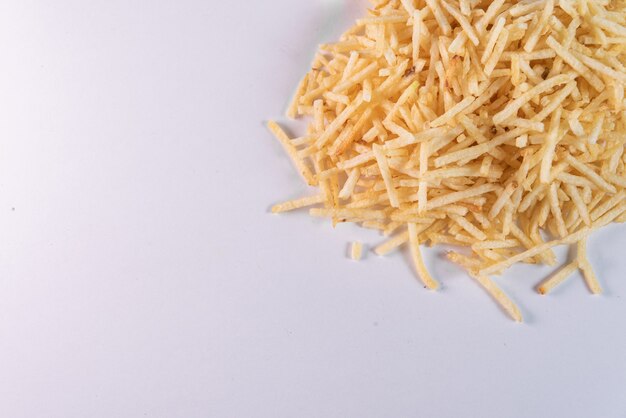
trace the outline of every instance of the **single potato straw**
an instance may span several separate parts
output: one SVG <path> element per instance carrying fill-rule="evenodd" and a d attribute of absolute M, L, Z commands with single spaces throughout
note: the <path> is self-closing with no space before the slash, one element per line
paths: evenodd
<path fill-rule="evenodd" d="M 333 223 L 352 222 L 378 230 L 389 238 L 373 248 L 381 256 L 403 247 L 408 248 L 419 279 L 427 289 L 436 290 L 444 278 L 432 278 L 423 261 L 420 249 L 422 245 L 452 244 L 463 248 L 448 254 L 448 259 L 464 267 L 513 320 L 522 321 L 521 311 L 489 275 L 500 274 L 516 263 L 550 264 L 557 272 L 537 285 L 538 293 L 545 294 L 572 276 L 582 280 L 594 295 L 603 291 L 586 254 L 587 239 L 593 231 L 611 223 L 626 221 L 626 104 L 623 91 L 626 80 L 626 0 L 372 0 L 368 13 L 334 43 L 321 45 L 309 72 L 302 79 L 287 113 L 290 118 L 310 118 L 305 135 L 292 139 L 274 120 L 267 124 L 306 183 L 317 190 L 308 196 L 274 205 L 275 213 L 308 207 L 312 216 L 330 218 Z M 559 245 L 573 246 L 575 258 L 558 268 L 552 248 Z M 351 258 L 361 259 L 361 243 L 353 243 Z"/>

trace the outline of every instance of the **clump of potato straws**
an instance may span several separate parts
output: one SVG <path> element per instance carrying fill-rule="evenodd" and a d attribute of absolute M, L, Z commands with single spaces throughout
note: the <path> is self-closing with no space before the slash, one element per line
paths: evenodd
<path fill-rule="evenodd" d="M 626 172 L 624 150 L 626 138 L 624 88 L 626 81 L 626 9 L 624 1 L 595 0 L 539 0 L 515 2 L 502 0 L 381 0 L 335 43 L 322 45 L 310 71 L 301 82 L 287 116 L 312 116 L 305 136 L 292 139 L 273 121 L 268 124 L 308 184 L 319 187 L 320 194 L 275 205 L 273 213 L 314 205 L 309 214 L 380 230 L 391 238 L 374 249 L 381 256 L 408 242 L 418 275 L 428 289 L 438 289 L 438 283 L 425 269 L 419 244 L 448 244 L 467 248 L 447 253 L 449 259 L 465 268 L 517 322 L 522 320 L 519 309 L 489 278 L 518 262 L 557 264 L 552 247 L 569 243 L 577 252 L 570 262 L 536 288 L 543 295 L 580 269 L 591 293 L 602 291 L 586 255 L 586 241 L 591 232 L 612 222 L 626 221 Z"/>

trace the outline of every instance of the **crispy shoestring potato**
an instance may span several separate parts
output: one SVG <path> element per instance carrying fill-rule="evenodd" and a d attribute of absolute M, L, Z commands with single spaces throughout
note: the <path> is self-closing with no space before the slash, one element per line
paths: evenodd
<path fill-rule="evenodd" d="M 273 120 L 268 125 L 307 184 L 319 188 L 319 193 L 273 206 L 274 213 L 308 207 L 312 216 L 331 218 L 332 222 L 353 222 L 379 231 L 390 238 L 373 249 L 380 256 L 407 245 L 418 276 L 426 288 L 436 290 L 441 283 L 428 273 L 420 252 L 420 245 L 451 244 L 465 248 L 448 254 L 448 259 L 462 266 L 488 292 L 515 321 L 522 321 L 520 310 L 490 277 L 519 262 L 556 265 L 553 246 L 572 245 L 575 257 L 536 287 L 544 295 L 579 270 L 593 295 L 603 291 L 586 254 L 587 237 L 609 223 L 626 221 L 626 103 L 623 91 L 626 80 L 626 0 L 371 0 L 372 8 L 335 42 L 321 45 L 309 73 L 301 80 L 287 114 L 290 118 L 309 117 L 311 121 L 304 136 L 292 138 Z M 357 241 L 351 246 L 351 258 L 360 260 L 362 247 Z"/>

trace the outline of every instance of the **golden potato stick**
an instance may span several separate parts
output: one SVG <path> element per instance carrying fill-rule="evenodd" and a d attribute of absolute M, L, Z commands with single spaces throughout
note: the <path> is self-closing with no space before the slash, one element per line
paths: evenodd
<path fill-rule="evenodd" d="M 530 62 L 530 61 L 550 59 L 556 57 L 556 53 L 551 48 L 542 49 L 530 52 L 518 51 L 507 51 L 503 52 L 501 59 L 502 62 L 507 62 L 513 60 L 515 55 L 520 59 Z"/>
<path fill-rule="evenodd" d="M 410 145 L 423 142 L 446 134 L 450 129 L 446 127 L 438 127 L 436 128 L 431 128 L 410 136 L 387 141 L 385 143 L 385 149 L 391 149 L 402 148 Z"/>
<path fill-rule="evenodd" d="M 587 258 L 587 248 L 586 250 L 587 239 L 585 238 L 578 242 L 577 249 L 577 263 L 583 274 L 586 283 L 590 291 L 594 294 L 598 294 L 602 293 L 602 289 L 599 283 L 591 265 Z"/>
<path fill-rule="evenodd" d="M 579 187 L 587 187 L 595 189 L 597 186 L 592 182 L 586 178 L 579 176 L 563 172 L 561 172 L 556 176 L 556 180 L 563 182 L 563 183 Z"/>
<path fill-rule="evenodd" d="M 481 57 L 481 62 L 484 66 L 488 60 L 493 51 L 493 49 L 500 34 L 505 25 L 506 21 L 505 17 L 501 16 L 496 22 L 496 23 L 491 30 L 488 40 L 483 53 Z"/>
<path fill-rule="evenodd" d="M 404 23 L 406 17 L 399 15 L 390 15 L 388 16 L 372 16 L 359 19 L 356 21 L 357 25 L 364 26 L 373 24 L 394 23 Z"/>
<path fill-rule="evenodd" d="M 368 66 L 364 68 L 360 71 L 339 84 L 332 90 L 335 93 L 341 93 L 353 86 L 364 80 L 378 70 L 378 64 L 375 62 L 371 62 Z"/>
<path fill-rule="evenodd" d="M 508 80 L 505 76 L 500 78 L 496 78 L 496 80 L 489 84 L 483 92 L 478 92 L 479 95 L 473 103 L 466 109 L 464 113 L 467 114 L 474 112 L 486 103 L 507 83 Z"/>
<path fill-rule="evenodd" d="M 526 15 L 536 11 L 541 10 L 546 6 L 546 0 L 538 0 L 540 1 L 528 2 L 519 2 L 512 7 L 508 11 L 509 15 L 513 17 L 518 17 Z"/>
<path fill-rule="evenodd" d="M 360 177 L 360 168 L 355 168 L 350 171 L 347 179 L 339 193 L 338 197 L 342 199 L 347 199 L 351 197 L 354 191 L 354 189 Z"/>
<path fill-rule="evenodd" d="M 471 14 L 471 7 L 470 0 L 460 0 L 460 10 L 463 15 L 468 16 Z"/>
<path fill-rule="evenodd" d="M 375 160 L 375 156 L 373 152 L 370 151 L 356 156 L 351 159 L 343 161 L 337 164 L 337 167 L 343 170 L 346 170 L 360 166 L 370 161 Z"/>
<path fill-rule="evenodd" d="M 494 219 L 500 212 L 504 207 L 510 200 L 509 199 L 516 187 L 516 185 L 511 182 L 501 191 L 499 191 L 498 196 L 496 200 L 489 211 L 488 216 L 490 219 Z"/>
<path fill-rule="evenodd" d="M 555 273 L 539 284 L 537 288 L 538 293 L 543 295 L 547 294 L 556 287 L 561 284 L 575 272 L 578 270 L 578 261 L 574 261 L 561 268 Z"/>
<path fill-rule="evenodd" d="M 505 239 L 507 240 L 485 241 L 480 242 L 472 245 L 472 250 L 487 249 L 499 249 L 519 247 L 522 244 L 516 239 Z"/>
<path fill-rule="evenodd" d="M 493 51 L 491 55 L 488 59 L 485 64 L 484 71 L 487 76 L 491 76 L 495 67 L 500 60 L 502 54 L 508 42 L 509 36 L 509 31 L 504 27 L 500 32 L 495 45 Z"/>
<path fill-rule="evenodd" d="M 592 23 L 617 35 L 621 37 L 626 37 L 626 27 L 620 25 L 614 22 L 599 16 L 593 16 L 591 19 L 591 23 Z"/>
<path fill-rule="evenodd" d="M 423 23 L 420 12 L 415 10 L 412 14 L 413 18 L 412 44 L 412 53 L 413 65 L 416 66 L 419 60 L 420 48 L 421 42 L 421 38 Z"/>
<path fill-rule="evenodd" d="M 302 176 L 306 181 L 308 185 L 313 186 L 317 185 L 317 181 L 312 174 L 310 169 L 298 155 L 298 153 L 294 145 L 292 144 L 290 139 L 275 121 L 268 121 L 268 127 L 281 144 Z"/>
<path fill-rule="evenodd" d="M 609 172 L 604 175 L 606 179 L 615 185 L 624 188 L 626 188 L 626 176 L 620 176 L 616 174 L 612 173 Z"/>
<path fill-rule="evenodd" d="M 535 204 L 537 200 L 540 200 L 539 197 L 544 194 L 547 188 L 547 184 L 539 184 L 529 193 L 523 198 L 518 209 L 519 212 L 526 212 L 528 208 Z"/>
<path fill-rule="evenodd" d="M 359 54 L 357 51 L 353 51 L 351 52 L 350 53 L 350 57 L 347 64 L 345 66 L 343 70 L 342 75 L 341 81 L 344 81 L 349 78 L 349 77 L 352 73 L 359 59 Z"/>
<path fill-rule="evenodd" d="M 581 162 L 569 154 L 565 156 L 565 161 L 582 174 L 583 174 L 590 180 L 603 190 L 609 193 L 613 194 L 617 192 L 616 188 L 605 180 L 584 163 Z"/>
<path fill-rule="evenodd" d="M 615 173 L 617 169 L 625 150 L 625 148 L 623 144 L 619 144 L 615 149 L 611 151 L 611 156 L 608 168 L 609 173 Z"/>
<path fill-rule="evenodd" d="M 398 111 L 400 107 L 404 106 L 411 97 L 411 96 L 415 95 L 417 89 L 420 83 L 416 82 L 413 82 L 409 87 L 405 89 L 396 102 L 393 107 L 389 112 L 383 122 L 383 123 L 392 121 Z"/>
<path fill-rule="evenodd" d="M 443 13 L 439 5 L 439 0 L 425 0 L 428 7 L 432 12 L 438 24 L 444 35 L 450 35 L 452 29 L 449 23 Z"/>
<path fill-rule="evenodd" d="M 485 275 L 472 273 L 471 275 L 489 294 L 505 311 L 515 322 L 523 322 L 523 318 L 519 309 L 515 303 L 489 278 Z"/>
<path fill-rule="evenodd" d="M 475 25 L 476 31 L 480 37 L 484 37 L 487 26 L 491 23 L 492 19 L 496 16 L 504 4 L 506 0 L 496 0 L 491 2 L 490 2 L 488 7 L 484 14 Z"/>
<path fill-rule="evenodd" d="M 315 196 L 310 196 L 285 202 L 275 205 L 271 209 L 272 213 L 279 213 L 293 210 L 322 203 L 327 199 L 324 195 L 317 195 Z"/>
<path fill-rule="evenodd" d="M 546 42 L 556 53 L 559 56 L 589 83 L 593 88 L 599 92 L 601 92 L 605 89 L 605 85 L 600 78 L 593 73 L 570 52 L 551 36 L 549 36 Z"/>
<path fill-rule="evenodd" d="M 467 97 L 455 105 L 451 108 L 445 113 L 436 119 L 431 122 L 431 127 L 438 127 L 443 125 L 447 123 L 452 120 L 456 116 L 462 112 L 473 103 L 476 98 L 472 96 Z"/>
<path fill-rule="evenodd" d="M 367 220 L 383 220 L 387 219 L 387 215 L 383 210 L 363 209 L 355 208 L 357 209 L 339 209 L 317 208 L 312 208 L 309 212 L 311 216 L 320 217 L 347 218 L 351 218 Z"/>
<path fill-rule="evenodd" d="M 416 10 L 413 4 L 413 0 L 401 0 L 401 3 L 402 5 L 406 10 L 409 15 L 414 15 L 412 14 L 416 12 Z"/>
<path fill-rule="evenodd" d="M 626 212 L 626 204 L 622 204 L 608 212 L 603 216 L 593 223 L 591 227 L 585 227 L 559 240 L 554 240 L 534 247 L 502 262 L 490 266 L 480 271 L 481 274 L 492 274 L 503 270 L 524 259 L 535 256 L 556 246 L 575 243 L 587 237 L 593 231 L 610 223 L 623 213 Z"/>
<path fill-rule="evenodd" d="M 555 221 L 559 235 L 562 238 L 568 235 L 568 231 L 565 225 L 560 206 L 559 198 L 557 193 L 558 187 L 556 183 L 552 183 L 549 188 L 548 197 L 550 206 L 550 210 Z"/>
<path fill-rule="evenodd" d="M 484 157 L 482 163 L 481 162 L 480 175 L 486 177 L 487 177 L 491 167 L 491 165 L 493 162 L 493 158 L 491 155 L 487 155 L 489 156 Z"/>
<path fill-rule="evenodd" d="M 373 151 L 376 158 L 377 163 L 384 181 L 391 206 L 396 208 L 399 207 L 399 202 L 397 194 L 390 169 L 387 160 L 387 158 L 381 145 L 373 144 Z"/>
<path fill-rule="evenodd" d="M 286 112 L 286 116 L 291 119 L 295 119 L 297 115 L 297 111 L 300 97 L 305 93 L 308 83 L 308 77 L 304 76 L 298 85 L 296 91 L 292 100 Z"/>
<path fill-rule="evenodd" d="M 549 132 L 545 142 L 545 147 L 541 163 L 540 176 L 541 182 L 545 184 L 551 182 L 551 171 L 556 149 L 561 116 L 562 112 L 561 108 L 558 108 L 552 115 Z"/>
<path fill-rule="evenodd" d="M 329 155 L 335 156 L 342 154 L 350 147 L 363 128 L 370 120 L 372 109 L 366 109 L 355 124 L 341 133 L 337 138 L 337 139 L 329 149 Z M 342 134 L 346 132 L 345 136 Z"/>
<path fill-rule="evenodd" d="M 449 14 L 459 23 L 462 29 L 465 33 L 469 39 L 475 46 L 479 46 L 479 39 L 473 27 L 464 15 L 458 10 L 453 6 L 449 4 L 444 0 L 442 0 L 441 3 Z"/>
<path fill-rule="evenodd" d="M 537 245 L 513 222 L 510 227 L 510 231 L 513 236 L 519 240 L 523 247 L 527 249 L 532 249 Z M 556 265 L 556 256 L 552 250 L 549 249 L 544 252 L 540 253 L 538 256 L 545 264 L 550 265 Z"/>
<path fill-rule="evenodd" d="M 467 189 L 462 191 L 449 193 L 443 196 L 437 197 L 430 200 L 427 204 L 426 210 L 430 210 L 458 202 L 470 197 L 479 196 L 483 195 L 483 194 L 497 190 L 500 186 L 490 184 L 483 185 Z"/>
<path fill-rule="evenodd" d="M 531 52 L 534 48 L 539 40 L 541 34 L 547 24 L 549 19 L 553 12 L 554 8 L 554 0 L 547 0 L 544 7 L 543 7 L 541 15 L 537 24 L 533 27 L 531 32 L 524 46 L 524 50 L 527 52 Z"/>
<path fill-rule="evenodd" d="M 539 122 L 522 118 L 511 118 L 504 123 L 505 126 L 508 126 L 525 128 L 532 131 L 541 132 L 545 131 L 545 125 L 541 122 Z"/>
<path fill-rule="evenodd" d="M 435 159 L 435 166 L 438 168 L 448 164 L 454 163 L 458 161 L 470 161 L 479 157 L 484 154 L 524 133 L 527 130 L 524 128 L 515 128 L 515 129 L 495 137 L 488 142 L 484 143 L 462 150 L 443 155 Z"/>
<path fill-rule="evenodd" d="M 418 236 L 420 232 L 417 225 L 413 223 L 409 223 L 408 226 L 409 239 L 412 258 L 414 263 L 417 275 L 428 289 L 435 290 L 439 288 L 439 283 L 432 278 L 425 266 L 419 247 Z"/>
<path fill-rule="evenodd" d="M 454 263 L 458 264 L 466 269 L 474 269 L 480 267 L 481 263 L 478 259 L 451 251 L 445 253 L 447 258 Z"/>
<path fill-rule="evenodd" d="M 572 42 L 575 38 L 577 29 L 578 29 L 581 23 L 580 19 L 576 15 L 568 25 L 566 35 L 563 41 L 562 46 L 569 50 Z M 561 57 L 557 57 L 554 61 L 551 69 L 548 76 L 550 77 L 555 75 L 561 73 L 563 69 L 563 61 Z"/>
<path fill-rule="evenodd" d="M 574 203 L 578 213 L 583 220 L 586 226 L 591 226 L 591 220 L 588 209 L 583 200 L 576 186 L 571 184 L 566 184 L 565 189 L 567 193 L 571 198 Z"/>
<path fill-rule="evenodd" d="M 592 210 L 590 214 L 592 221 L 596 222 L 599 218 L 622 202 L 626 199 L 626 193 L 623 189 L 616 194 L 608 199 L 603 203 L 597 206 Z"/>
<path fill-rule="evenodd" d="M 604 75 L 608 77 L 616 80 L 623 84 L 626 83 L 626 74 L 615 70 L 599 61 L 580 52 L 573 50 L 572 54 L 577 58 L 584 64 L 590 68 L 595 70 Z"/>
<path fill-rule="evenodd" d="M 419 183 L 417 196 L 418 200 L 418 212 L 421 213 L 425 212 L 428 202 L 428 198 L 427 193 L 428 189 L 428 185 L 427 181 L 421 180 Z"/>
<path fill-rule="evenodd" d="M 626 211 L 626 203 L 622 203 L 621 205 L 615 207 L 599 218 L 592 224 L 592 229 L 598 229 L 612 222 L 619 216 Z"/>
<path fill-rule="evenodd" d="M 328 125 L 324 131 L 319 137 L 316 142 L 317 149 L 322 149 L 331 138 L 341 127 L 357 110 L 363 102 L 362 93 L 359 93 L 359 95 L 351 105 L 345 108 L 341 114 Z"/>
<path fill-rule="evenodd" d="M 386 255 L 395 249 L 399 247 L 405 243 L 409 240 L 409 232 L 405 231 L 393 237 L 375 248 L 375 253 L 380 256 Z"/>
<path fill-rule="evenodd" d="M 462 216 L 453 214 L 449 214 L 449 217 L 466 231 L 475 238 L 483 242 L 487 237 L 485 233 L 480 230 L 474 225 Z"/>

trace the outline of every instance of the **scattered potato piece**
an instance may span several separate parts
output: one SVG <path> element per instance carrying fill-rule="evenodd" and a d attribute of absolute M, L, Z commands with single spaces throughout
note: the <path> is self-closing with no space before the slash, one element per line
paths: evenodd
<path fill-rule="evenodd" d="M 362 243 L 357 241 L 358 242 L 353 242 L 351 246 L 351 259 L 357 261 L 361 260 L 362 256 L 362 252 L 363 248 Z"/>

